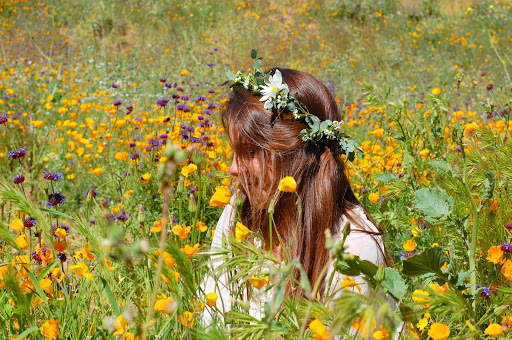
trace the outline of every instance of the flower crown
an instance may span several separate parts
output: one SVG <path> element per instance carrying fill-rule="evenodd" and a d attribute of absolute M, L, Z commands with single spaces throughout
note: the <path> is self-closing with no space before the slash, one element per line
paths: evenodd
<path fill-rule="evenodd" d="M 344 121 L 334 121 L 328 120 L 322 121 L 316 116 L 308 112 L 306 107 L 299 102 L 296 97 L 299 94 L 291 95 L 288 85 L 282 81 L 282 76 L 280 71 L 276 69 L 273 76 L 269 73 L 265 74 L 261 67 L 261 57 L 257 57 L 258 49 L 251 49 L 251 57 L 254 61 L 253 68 L 256 72 L 246 75 L 239 71 L 235 74 L 229 71 L 226 74 L 229 79 L 233 81 L 233 85 L 240 84 L 247 90 L 262 96 L 260 101 L 264 101 L 264 108 L 268 110 L 276 109 L 279 113 L 287 109 L 292 113 L 294 118 L 298 120 L 304 119 L 310 129 L 304 129 L 299 133 L 298 138 L 305 142 L 310 141 L 319 141 L 324 138 L 328 140 L 337 140 L 341 153 L 346 155 L 347 160 L 353 161 L 357 153 L 363 154 L 362 150 L 355 141 L 342 131 Z"/>

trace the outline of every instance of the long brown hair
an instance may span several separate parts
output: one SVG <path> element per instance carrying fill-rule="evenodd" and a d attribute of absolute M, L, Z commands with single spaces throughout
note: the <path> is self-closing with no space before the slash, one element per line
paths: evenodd
<path fill-rule="evenodd" d="M 278 190 L 279 181 L 286 176 L 291 176 L 297 181 L 297 192 L 300 198 L 302 212 L 299 217 L 297 206 L 297 196 L 292 193 L 279 193 L 275 205 L 273 235 L 273 245 L 277 244 L 276 229 L 282 241 L 282 248 L 291 247 L 291 257 L 299 260 L 313 285 L 316 281 L 322 269 L 331 257 L 325 246 L 325 230 L 329 229 L 332 234 L 336 233 L 343 213 L 347 216 L 353 226 L 357 227 L 358 231 L 375 235 L 382 235 L 382 231 L 374 232 L 364 222 L 352 216 L 352 209 L 360 204 L 352 190 L 336 142 L 323 139 L 317 142 L 303 142 L 298 137 L 299 133 L 308 126 L 305 122 L 294 119 L 290 111 L 265 110 L 260 96 L 238 84 L 234 84 L 229 99 L 221 114 L 223 123 L 229 134 L 229 138 L 240 168 L 239 179 L 241 187 L 245 195 L 241 217 L 243 223 L 252 230 L 260 230 L 268 250 L 270 237 L 268 209 L 270 202 Z M 328 89 L 314 77 L 301 71 L 279 68 L 284 82 L 288 85 L 291 94 L 296 96 L 301 105 L 321 120 L 340 121 L 340 113 L 335 99 Z M 246 166 L 257 156 L 261 168 L 258 174 L 250 171 Z M 376 242 L 384 258 L 387 258 L 385 250 Z M 299 287 L 297 294 L 302 295 Z M 271 69 L 271 75 L 277 69 Z M 294 275 L 298 279 L 299 271 Z"/>

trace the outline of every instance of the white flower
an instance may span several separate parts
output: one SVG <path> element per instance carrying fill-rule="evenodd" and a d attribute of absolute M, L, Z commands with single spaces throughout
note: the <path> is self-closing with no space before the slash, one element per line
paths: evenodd
<path fill-rule="evenodd" d="M 273 76 L 269 76 L 269 79 L 265 81 L 265 85 L 261 85 L 261 91 L 262 97 L 259 101 L 265 101 L 265 108 L 272 108 L 272 102 L 276 101 L 277 97 L 280 95 L 284 97 L 286 102 L 289 91 L 288 85 L 282 83 L 282 76 L 279 70 L 276 70 Z"/>

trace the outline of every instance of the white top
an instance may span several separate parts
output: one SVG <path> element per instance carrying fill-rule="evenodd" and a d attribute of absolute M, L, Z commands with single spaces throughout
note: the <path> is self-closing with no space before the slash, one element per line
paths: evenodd
<path fill-rule="evenodd" d="M 202 288 L 206 294 L 214 292 L 218 295 L 216 306 L 222 312 L 229 312 L 233 303 L 229 289 L 228 275 L 224 271 L 216 277 L 217 270 L 224 262 L 221 255 L 212 255 L 211 257 L 209 274 L 206 275 L 202 284 Z M 377 235 L 372 237 L 372 236 L 353 229 L 345 241 L 345 251 L 358 256 L 362 259 L 370 261 L 378 266 L 386 261 L 377 246 L 376 242 L 379 242 L 382 249 L 384 248 L 381 237 Z M 236 214 L 236 210 L 234 207 L 234 198 L 225 208 L 219 219 L 211 245 L 211 252 L 222 250 L 223 238 L 228 239 L 230 228 Z M 272 300 L 272 293 L 260 294 L 256 289 L 250 302 L 250 307 L 249 314 L 254 317 L 260 320 L 264 317 L 264 303 Z M 357 206 L 352 211 L 356 218 L 367 224 L 369 230 L 378 232 L 376 226 L 368 219 L 361 206 Z M 329 288 L 331 294 L 337 290 L 341 293 L 340 284 L 344 280 L 344 276 L 336 271 L 331 285 Z M 203 324 L 205 327 L 211 325 L 214 311 L 210 307 L 206 306 L 203 316 Z M 339 227 L 336 234 L 332 235 L 334 242 L 343 238 L 343 228 L 348 220 L 344 214 L 341 219 Z M 361 277 L 351 277 L 359 286 L 363 295 L 367 292 L 367 285 Z M 332 263 L 326 275 L 326 280 L 329 280 L 334 270 Z M 355 290 L 355 286 L 349 289 Z"/>

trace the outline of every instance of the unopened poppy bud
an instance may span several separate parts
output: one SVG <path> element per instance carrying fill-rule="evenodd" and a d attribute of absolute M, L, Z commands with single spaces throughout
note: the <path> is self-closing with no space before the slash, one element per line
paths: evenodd
<path fill-rule="evenodd" d="M 334 241 L 333 241 L 331 233 L 329 229 L 326 229 L 325 232 L 325 245 L 327 249 L 332 249 L 334 246 Z"/>
<path fill-rule="evenodd" d="M 137 219 L 140 224 L 143 224 L 145 220 L 144 209 L 142 204 L 139 204 L 138 207 L 138 217 Z"/>
<path fill-rule="evenodd" d="M 241 207 L 243 203 L 244 200 L 241 194 L 240 188 L 236 190 L 236 195 L 235 204 L 237 207 Z"/>
<path fill-rule="evenodd" d="M 184 183 L 184 178 L 182 177 L 181 176 L 178 182 L 177 189 L 178 194 L 183 192 L 185 188 Z"/>
<path fill-rule="evenodd" d="M 382 282 L 385 278 L 385 269 L 384 265 L 380 265 L 378 269 L 376 274 L 375 275 L 375 279 L 380 282 Z"/>
<path fill-rule="evenodd" d="M 355 257 L 353 254 L 349 253 L 343 253 L 342 260 L 345 261 L 352 261 L 356 258 Z"/>
<path fill-rule="evenodd" d="M 188 208 L 189 212 L 196 212 L 197 208 L 196 200 L 192 194 L 190 194 L 188 200 Z"/>
<path fill-rule="evenodd" d="M 93 194 L 92 190 L 89 190 L 87 194 L 86 201 L 87 204 L 90 204 L 92 202 L 93 198 Z"/>
<path fill-rule="evenodd" d="M 277 195 L 271 202 L 269 206 L 268 211 L 269 214 L 273 214 L 275 209 L 275 205 L 277 200 Z"/>
<path fill-rule="evenodd" d="M 194 151 L 192 154 L 192 162 L 195 164 L 200 164 L 202 160 L 202 158 L 200 154 L 198 153 L 200 152 Z"/>
<path fill-rule="evenodd" d="M 469 330 L 472 332 L 476 332 L 477 330 L 475 326 L 468 320 L 466 320 L 466 325 L 467 325 Z"/>

